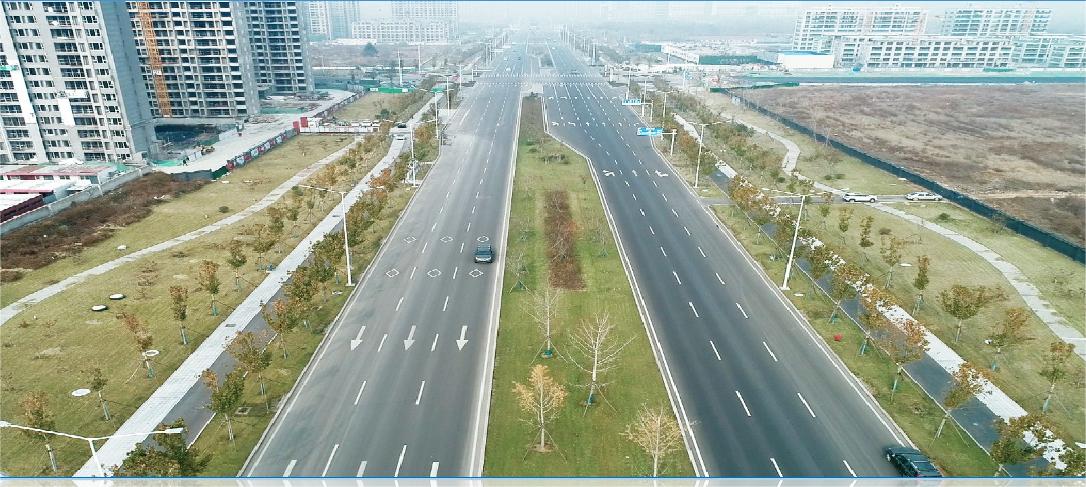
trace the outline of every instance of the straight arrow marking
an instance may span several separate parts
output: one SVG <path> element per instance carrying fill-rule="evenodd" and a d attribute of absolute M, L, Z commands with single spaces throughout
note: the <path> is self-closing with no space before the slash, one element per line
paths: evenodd
<path fill-rule="evenodd" d="M 352 351 L 356 349 L 358 345 L 360 345 L 362 341 L 362 336 L 365 330 L 366 330 L 366 326 L 362 325 L 355 338 L 350 341 L 350 348 Z"/>
<path fill-rule="evenodd" d="M 465 345 L 466 345 L 468 341 L 465 337 L 466 335 L 467 327 L 465 324 L 461 329 L 460 338 L 456 342 L 459 350 L 462 350 Z"/>
<path fill-rule="evenodd" d="M 409 349 L 414 342 L 413 336 L 415 335 L 416 325 L 412 325 L 409 332 L 408 338 L 403 341 L 405 348 L 405 350 Z"/>

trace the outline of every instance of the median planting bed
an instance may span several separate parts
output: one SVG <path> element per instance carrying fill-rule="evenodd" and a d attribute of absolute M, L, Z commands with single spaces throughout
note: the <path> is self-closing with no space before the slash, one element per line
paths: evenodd
<path fill-rule="evenodd" d="M 664 410 L 667 423 L 677 426 L 655 361 L 596 188 L 584 159 L 543 132 L 541 109 L 538 99 L 525 98 L 522 114 L 506 258 L 506 264 L 484 471 L 485 476 L 542 475 L 638 476 L 652 474 L 652 458 L 623 434 L 636 421 L 643 405 Z M 524 409 L 523 399 L 514 392 L 514 382 L 529 386 L 529 371 L 536 365 L 547 366 L 547 373 L 566 394 L 547 425 L 543 451 L 539 449 L 540 430 L 524 421 L 532 419 Z M 606 343 L 619 352 L 598 381 L 604 384 L 588 406 L 590 375 L 574 363 L 585 364 L 585 356 L 576 343 L 588 324 L 604 317 L 611 326 Z M 660 475 L 692 475 L 688 457 L 680 439 L 678 447 L 662 458 Z M 539 321 L 541 297 L 554 293 L 550 352 Z M 559 270 L 550 264 L 556 254 L 561 260 L 576 259 L 576 267 L 564 263 Z M 551 243 L 569 240 L 569 248 L 550 249 Z"/>

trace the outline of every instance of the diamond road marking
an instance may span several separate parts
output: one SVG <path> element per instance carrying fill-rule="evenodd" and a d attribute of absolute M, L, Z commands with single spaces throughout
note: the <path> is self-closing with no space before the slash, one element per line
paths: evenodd
<path fill-rule="evenodd" d="M 394 277 L 399 274 L 398 270 L 397 270 L 394 268 L 385 273 L 386 275 L 387 276 L 391 278 Z"/>
<path fill-rule="evenodd" d="M 435 278 L 441 275 L 441 271 L 435 268 L 427 272 L 427 275 L 432 278 Z"/>
<path fill-rule="evenodd" d="M 474 278 L 480 277 L 484 273 L 478 269 L 473 269 L 473 270 L 469 272 L 469 275 Z"/>
<path fill-rule="evenodd" d="M 403 239 L 406 243 L 411 243 L 417 240 L 416 238 L 412 236 L 408 236 Z"/>
<path fill-rule="evenodd" d="M 482 236 L 477 238 L 477 241 L 481 243 L 489 241 L 489 238 L 486 236 Z"/>
<path fill-rule="evenodd" d="M 453 239 L 453 237 L 449 236 L 445 236 L 440 239 L 441 242 L 446 243 L 451 242 Z"/>

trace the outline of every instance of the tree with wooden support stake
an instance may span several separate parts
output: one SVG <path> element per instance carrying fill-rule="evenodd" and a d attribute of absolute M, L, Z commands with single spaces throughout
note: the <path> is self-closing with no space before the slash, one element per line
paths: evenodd
<path fill-rule="evenodd" d="M 952 374 L 952 387 L 943 401 L 945 412 L 935 434 L 935 438 L 939 438 L 952 412 L 963 405 L 982 391 L 989 378 L 987 372 L 964 361 Z"/>
<path fill-rule="evenodd" d="M 592 319 L 586 321 L 580 330 L 571 336 L 571 348 L 577 352 L 578 358 L 567 355 L 567 359 L 578 368 L 589 374 L 588 395 L 584 403 L 586 407 L 594 405 L 596 396 L 606 384 L 601 377 L 616 366 L 623 350 L 633 339 L 619 342 L 613 337 L 614 325 L 610 323 L 610 317 L 606 314 L 597 313 Z"/>
<path fill-rule="evenodd" d="M 660 465 L 665 458 L 682 448 L 684 444 L 679 424 L 669 411 L 662 406 L 655 408 L 651 408 L 646 405 L 642 405 L 636 422 L 627 426 L 623 436 L 636 444 L 652 458 L 652 477 L 658 477 L 660 473 Z"/>
<path fill-rule="evenodd" d="M 539 363 L 531 369 L 527 384 L 513 383 L 513 392 L 517 397 L 521 410 L 528 415 L 523 421 L 531 425 L 539 431 L 539 440 L 535 450 L 539 452 L 545 452 L 549 451 L 546 444 L 547 426 L 556 419 L 559 413 L 567 395 L 566 389 L 549 375 L 548 367 Z"/>
<path fill-rule="evenodd" d="M 201 380 L 209 389 L 211 393 L 207 408 L 216 414 L 221 415 L 226 425 L 229 440 L 233 445 L 235 440 L 232 425 L 232 420 L 230 415 L 234 413 L 242 403 L 244 388 L 244 378 L 241 369 L 236 369 L 227 374 L 224 380 L 220 384 L 217 374 L 210 369 L 206 369 L 201 375 Z"/>

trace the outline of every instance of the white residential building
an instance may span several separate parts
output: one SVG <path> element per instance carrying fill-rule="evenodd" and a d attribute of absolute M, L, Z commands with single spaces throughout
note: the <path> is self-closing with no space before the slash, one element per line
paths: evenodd
<path fill-rule="evenodd" d="M 1051 15 L 1051 9 L 1027 8 L 966 8 L 945 11 L 941 34 L 952 36 L 975 36 L 986 37 L 1008 35 L 1016 36 L 1046 34 Z"/>
<path fill-rule="evenodd" d="M 920 9 L 888 8 L 873 9 L 869 8 L 837 8 L 830 7 L 822 9 L 808 9 L 797 19 L 792 40 L 792 50 L 809 51 L 825 51 L 829 46 L 823 43 L 823 36 L 831 35 L 892 34 L 923 34 L 927 24 L 927 11 Z"/>
<path fill-rule="evenodd" d="M 1051 35 L 1023 36 L 1012 38 L 1013 46 L 1012 61 L 1016 66 L 1027 67 L 1078 69 L 1086 68 L 1086 36 L 1076 35 Z"/>
<path fill-rule="evenodd" d="M 836 67 L 897 68 L 931 69 L 1005 67 L 1011 66 L 1013 43 L 1011 39 L 1004 37 L 992 37 L 986 38 L 972 37 L 898 35 L 868 35 L 864 36 L 832 36 L 830 52 L 834 55 Z"/>
<path fill-rule="evenodd" d="M 325 1 L 305 1 L 302 9 L 304 26 L 310 40 L 323 40 L 330 39 L 329 3 Z"/>
<path fill-rule="evenodd" d="M 71 161 L 139 163 L 154 139 L 153 121 L 143 87 L 124 2 L 52 2 L 0 1 L 4 17 L 0 29 L 0 164 L 63 162 Z"/>
<path fill-rule="evenodd" d="M 301 21 L 298 2 L 292 1 L 251 1 L 245 3 L 248 32 L 248 40 L 250 45 L 256 82 L 261 94 L 276 95 L 291 95 L 314 89 L 310 64 L 306 56 L 307 44 Z"/>
<path fill-rule="evenodd" d="M 366 21 L 356 22 L 352 25 L 351 38 L 361 39 L 377 43 L 389 44 L 406 43 L 439 44 L 448 43 L 452 35 L 448 22 L 404 19 L 378 19 Z"/>

